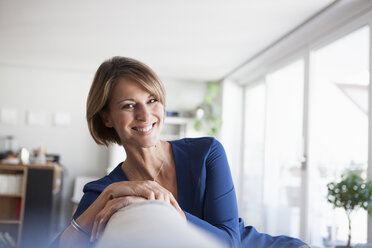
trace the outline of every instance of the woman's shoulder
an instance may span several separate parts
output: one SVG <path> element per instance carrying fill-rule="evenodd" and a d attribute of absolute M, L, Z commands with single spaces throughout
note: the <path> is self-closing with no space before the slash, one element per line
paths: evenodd
<path fill-rule="evenodd" d="M 203 155 L 204 153 L 204 156 L 215 150 L 221 151 L 223 150 L 223 146 L 222 145 L 218 140 L 213 137 L 199 137 L 197 138 L 184 138 L 179 140 L 171 141 L 172 146 L 174 151 L 175 150 L 180 150 L 187 153 Z"/>
<path fill-rule="evenodd" d="M 85 193 L 90 192 L 94 192 L 101 193 L 106 187 L 115 182 L 126 180 L 124 175 L 121 169 L 121 162 L 117 167 L 107 175 L 97 180 L 88 183 L 84 186 L 83 191 Z"/>
<path fill-rule="evenodd" d="M 217 140 L 213 137 L 198 137 L 196 138 L 185 138 L 177 140 L 171 141 L 171 143 L 178 145 L 182 145 L 203 146 L 210 145 Z"/>
<path fill-rule="evenodd" d="M 93 192 L 101 193 L 106 187 L 112 183 L 112 182 L 108 176 L 105 176 L 99 179 L 88 183 L 84 186 L 83 191 L 85 193 L 94 191 Z"/>

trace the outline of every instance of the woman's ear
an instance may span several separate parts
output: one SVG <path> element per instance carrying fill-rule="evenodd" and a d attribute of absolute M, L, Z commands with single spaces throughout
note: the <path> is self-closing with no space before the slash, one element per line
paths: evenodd
<path fill-rule="evenodd" d="M 109 114 L 108 111 L 104 110 L 103 110 L 99 112 L 101 118 L 103 122 L 106 127 L 111 128 L 113 127 L 113 123 Z"/>

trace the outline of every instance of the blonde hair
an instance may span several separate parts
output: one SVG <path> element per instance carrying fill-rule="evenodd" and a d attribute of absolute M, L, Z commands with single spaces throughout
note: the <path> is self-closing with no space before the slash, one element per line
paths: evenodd
<path fill-rule="evenodd" d="M 105 126 L 102 117 L 102 112 L 107 111 L 112 90 L 120 78 L 129 78 L 138 83 L 158 99 L 158 100 L 165 108 L 165 91 L 164 86 L 159 78 L 151 68 L 141 62 L 131 58 L 122 57 L 116 56 L 102 63 L 96 73 L 89 92 L 87 100 L 87 109 L 86 116 L 90 133 L 97 144 L 107 146 L 111 143 L 116 143 L 121 145 L 121 141 L 114 128 L 109 128 Z"/>

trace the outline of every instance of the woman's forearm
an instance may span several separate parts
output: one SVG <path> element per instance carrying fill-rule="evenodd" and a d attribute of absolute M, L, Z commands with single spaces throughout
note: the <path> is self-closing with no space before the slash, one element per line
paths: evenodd
<path fill-rule="evenodd" d="M 83 247 L 81 248 L 89 247 L 89 242 L 90 236 L 87 235 L 78 231 L 71 225 L 69 225 L 62 234 L 59 240 L 59 246 L 60 248 L 64 248 Z"/>
<path fill-rule="evenodd" d="M 105 206 L 107 202 L 111 199 L 112 199 L 111 190 L 106 190 L 108 191 L 103 191 L 93 203 L 93 204 L 89 206 L 87 210 L 82 213 L 76 220 L 81 227 L 88 232 L 91 233 L 95 219 L 97 215 Z"/>
<path fill-rule="evenodd" d="M 103 209 L 109 199 L 111 198 L 110 191 L 100 193 L 100 195 L 87 210 L 80 215 L 76 220 L 79 226 L 87 232 L 91 233 L 95 219 L 96 215 Z M 59 247 L 63 248 L 76 247 L 88 247 L 89 245 L 90 236 L 84 233 L 77 230 L 71 225 L 69 225 L 62 234 L 59 241 Z"/>
<path fill-rule="evenodd" d="M 105 189 L 97 198 L 76 220 L 76 223 L 85 231 L 82 232 L 70 225 L 62 234 L 59 243 L 61 247 L 74 247 L 74 244 L 85 245 L 83 244 L 89 245 L 89 241 L 95 241 L 104 229 L 104 227 L 111 215 L 119 209 L 139 200 L 143 201 L 147 199 L 162 200 L 172 204 L 186 222 L 186 217 L 172 194 L 167 190 L 157 183 L 152 181 L 141 181 L 125 182 L 127 181 L 114 183 L 106 187 Z M 84 232 L 91 233 L 90 237 Z"/>

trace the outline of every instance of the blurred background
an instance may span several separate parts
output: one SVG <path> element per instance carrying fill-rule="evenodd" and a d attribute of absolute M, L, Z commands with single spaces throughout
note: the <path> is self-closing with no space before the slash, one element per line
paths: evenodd
<path fill-rule="evenodd" d="M 172 0 L 44 1 L 0 0 L 0 151 L 2 161 L 0 167 L 0 239 L 15 240 L 15 246 L 27 245 L 34 237 L 32 223 L 43 214 L 48 213 L 44 225 L 48 233 L 46 243 L 66 227 L 79 200 L 85 183 L 105 175 L 126 157 L 123 149 L 117 146 L 103 147 L 95 144 L 88 131 L 85 116 L 86 99 L 95 71 L 104 60 L 116 55 L 135 58 L 149 65 L 159 75 L 167 90 L 167 114 L 162 139 L 171 140 L 187 137 L 214 136 L 222 142 L 227 153 L 238 197 L 239 211 L 246 223 L 272 235 L 284 234 L 300 238 L 316 247 L 332 247 L 347 240 L 348 224 L 346 216 L 342 209 L 334 209 L 327 201 L 327 183 L 337 180 L 345 168 L 356 165 L 363 170 L 363 177 L 372 179 L 370 120 L 369 110 L 371 49 L 372 0 L 288 0 L 176 1 Z M 352 217 L 352 244 L 372 242 L 372 221 L 365 210 L 355 210 Z M 30 164 L 25 166 L 14 165 L 19 163 Z"/>

